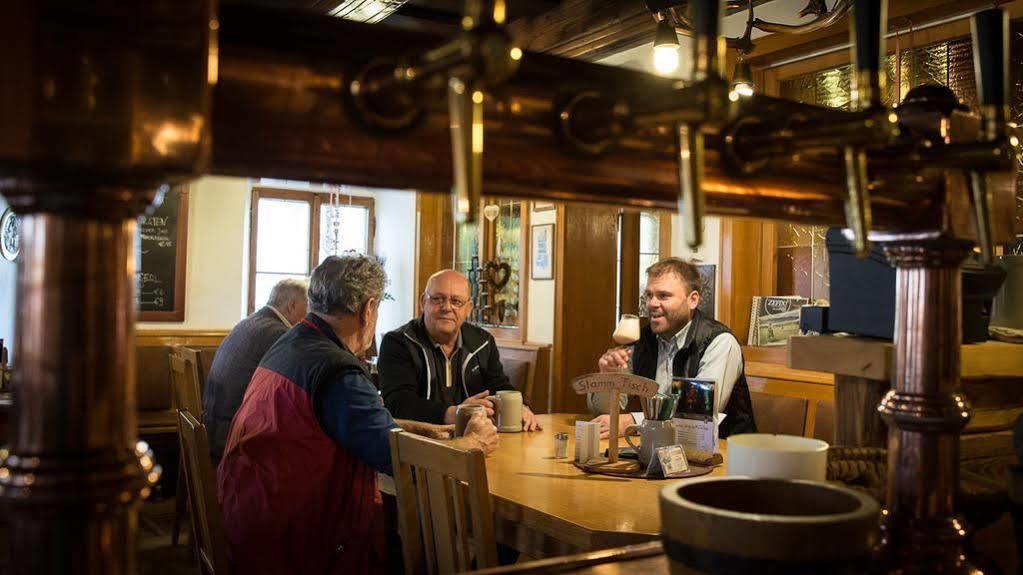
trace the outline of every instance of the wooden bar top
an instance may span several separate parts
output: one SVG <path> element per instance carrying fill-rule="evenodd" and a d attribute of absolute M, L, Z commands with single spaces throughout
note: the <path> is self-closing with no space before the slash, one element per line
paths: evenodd
<path fill-rule="evenodd" d="M 788 368 L 817 371 L 876 380 L 890 381 L 894 373 L 895 363 L 893 343 L 889 341 L 856 337 L 824 336 L 794 336 L 789 339 Z M 1023 345 L 996 341 L 989 341 L 981 343 L 962 345 L 961 375 L 965 378 L 1023 377 Z"/>

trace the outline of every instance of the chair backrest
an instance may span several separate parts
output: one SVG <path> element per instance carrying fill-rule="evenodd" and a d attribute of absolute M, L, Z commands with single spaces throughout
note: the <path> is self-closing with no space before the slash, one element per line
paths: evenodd
<path fill-rule="evenodd" d="M 229 573 L 226 543 L 216 491 L 213 468 L 210 462 L 208 440 L 205 427 L 190 413 L 184 410 L 178 410 L 179 437 L 186 471 L 185 475 L 189 496 L 193 526 L 193 536 L 196 543 L 201 572 L 205 575 L 225 575 Z"/>
<path fill-rule="evenodd" d="M 750 395 L 756 424 L 758 432 L 763 433 L 785 434 L 799 436 L 803 435 L 808 406 L 807 399 L 752 391 Z"/>
<path fill-rule="evenodd" d="M 535 374 L 535 367 L 532 361 L 513 358 L 502 358 L 501 362 L 505 373 L 513 387 L 522 393 L 527 400 L 531 399 L 533 388 L 533 378 Z"/>
<path fill-rule="evenodd" d="M 169 361 L 174 404 L 175 409 L 186 410 L 197 418 L 201 417 L 202 404 L 198 371 L 198 353 L 194 350 L 181 346 L 174 346 L 169 353 Z"/>
<path fill-rule="evenodd" d="M 483 452 L 479 450 L 466 450 L 395 429 L 390 438 L 397 502 L 399 529 L 402 541 L 406 573 L 451 573 L 496 566 L 497 562 L 492 510 Z"/>
<path fill-rule="evenodd" d="M 817 402 L 816 412 L 814 419 L 814 425 L 813 438 L 820 439 L 826 441 L 830 444 L 836 443 L 835 420 L 835 402 L 822 400 Z"/>

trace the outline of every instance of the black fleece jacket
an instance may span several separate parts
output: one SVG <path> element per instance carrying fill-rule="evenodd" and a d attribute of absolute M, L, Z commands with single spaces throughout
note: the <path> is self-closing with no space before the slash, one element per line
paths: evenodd
<path fill-rule="evenodd" d="M 492 334 L 480 328 L 466 323 L 461 327 L 462 347 L 451 357 L 456 363 L 452 368 L 454 385 L 449 388 L 445 384 L 445 369 L 443 355 L 437 351 L 425 328 L 422 318 L 417 318 L 383 336 L 377 363 L 381 392 L 386 406 L 394 418 L 415 420 L 441 424 L 448 406 L 456 405 L 468 397 L 487 390 L 493 394 L 501 390 L 514 390 L 503 370 L 497 347 Z"/>

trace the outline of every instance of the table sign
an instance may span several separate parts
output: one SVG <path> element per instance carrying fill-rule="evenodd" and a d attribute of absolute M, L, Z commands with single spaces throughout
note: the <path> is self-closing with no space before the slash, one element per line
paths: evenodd
<path fill-rule="evenodd" d="M 672 382 L 672 391 L 677 397 L 675 416 L 672 420 L 676 430 L 676 442 L 684 448 L 688 460 L 700 465 L 717 465 L 723 461 L 718 449 L 718 414 L 716 406 L 716 381 L 707 379 L 675 377 Z"/>
<path fill-rule="evenodd" d="M 619 437 L 618 418 L 620 410 L 619 395 L 623 392 L 645 398 L 658 393 L 658 385 L 656 381 L 628 373 L 592 373 L 579 376 L 573 379 L 571 383 L 576 393 L 581 395 L 591 393 L 607 393 L 610 415 L 608 460 L 589 466 L 595 468 L 600 467 L 623 471 L 638 470 L 640 464 L 635 461 L 618 461 L 618 441 Z"/>
<path fill-rule="evenodd" d="M 652 458 L 647 473 L 648 476 L 660 473 L 665 478 L 681 477 L 689 471 L 689 465 L 685 454 L 685 450 L 679 445 L 670 445 L 656 449 L 656 457 Z"/>

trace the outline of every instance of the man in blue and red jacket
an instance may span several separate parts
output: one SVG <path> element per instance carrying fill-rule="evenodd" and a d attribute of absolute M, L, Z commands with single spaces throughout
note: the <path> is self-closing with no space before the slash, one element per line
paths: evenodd
<path fill-rule="evenodd" d="M 451 438 L 452 427 L 391 419 L 357 355 L 368 349 L 373 341 L 379 305 L 387 279 L 379 261 L 371 256 L 328 257 L 312 274 L 309 289 L 309 315 L 273 345 L 256 371 L 233 423 L 218 474 L 218 491 L 233 572 L 239 573 L 369 573 L 385 571 L 382 503 L 376 482 L 376 471 L 391 473 L 388 433 L 396 427 L 440 439 Z M 488 418 L 480 414 L 468 424 L 465 436 L 455 441 L 488 453 L 497 446 L 496 430 Z"/>

